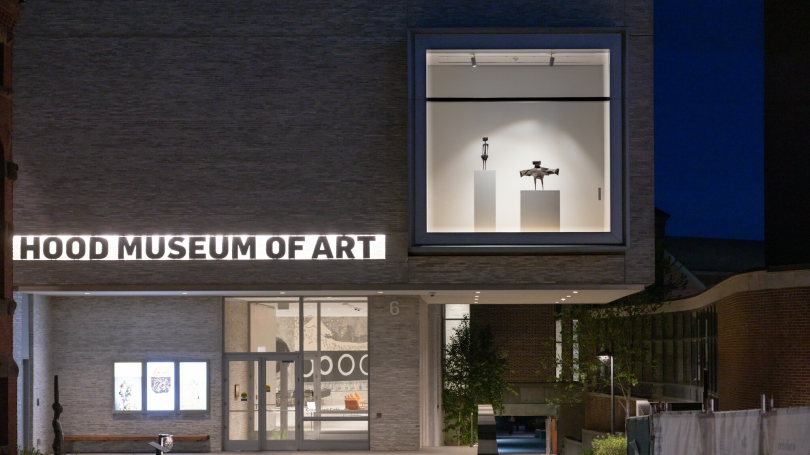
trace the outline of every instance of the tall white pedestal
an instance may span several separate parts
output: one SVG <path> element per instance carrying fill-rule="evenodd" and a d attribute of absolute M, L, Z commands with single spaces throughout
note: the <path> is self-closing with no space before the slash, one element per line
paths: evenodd
<path fill-rule="evenodd" d="M 495 232 L 496 228 L 496 171 L 492 170 L 476 170 L 474 173 L 474 232 Z"/>
<path fill-rule="evenodd" d="M 521 232 L 560 232 L 560 192 L 557 190 L 528 190 L 526 191 L 521 191 L 521 210 L 520 214 L 521 222 Z"/>

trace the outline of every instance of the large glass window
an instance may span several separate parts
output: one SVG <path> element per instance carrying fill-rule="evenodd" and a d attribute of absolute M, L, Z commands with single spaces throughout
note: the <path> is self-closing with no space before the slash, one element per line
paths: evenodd
<path fill-rule="evenodd" d="M 304 302 L 304 363 L 303 367 L 305 411 L 304 420 L 304 439 L 316 441 L 336 441 L 367 440 L 369 408 L 374 404 L 369 402 L 368 387 L 369 362 L 368 357 L 368 306 L 366 298 L 307 298 Z"/>
<path fill-rule="evenodd" d="M 621 41 L 619 34 L 581 35 L 416 34 L 412 65 L 415 103 L 414 130 L 415 200 L 413 218 L 414 246 L 533 245 L 558 244 L 617 244 L 622 242 L 622 148 Z"/>

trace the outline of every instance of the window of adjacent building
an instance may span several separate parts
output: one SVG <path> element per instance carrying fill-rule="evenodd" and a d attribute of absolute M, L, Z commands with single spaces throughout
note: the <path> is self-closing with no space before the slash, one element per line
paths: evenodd
<path fill-rule="evenodd" d="M 123 412 L 142 411 L 208 411 L 208 361 L 177 362 L 173 361 L 151 361 L 149 362 L 114 362 L 114 410 Z"/>
<path fill-rule="evenodd" d="M 415 198 L 414 230 L 416 244 L 492 244 L 617 243 L 621 237 L 622 150 L 621 93 L 621 46 L 615 37 L 586 39 L 563 35 L 448 35 L 425 37 L 417 48 L 416 82 L 415 149 Z"/>
<path fill-rule="evenodd" d="M 577 328 L 578 320 L 572 320 L 572 376 L 573 381 L 578 382 L 580 377 L 578 358 L 579 360 L 579 345 L 577 339 Z M 558 319 L 556 321 L 556 334 L 555 338 L 556 344 L 556 370 L 555 375 L 558 380 L 562 377 L 563 347 L 562 321 Z"/>
<path fill-rule="evenodd" d="M 444 321 L 444 340 L 445 346 L 449 345 L 451 340 L 455 335 L 465 316 L 469 319 L 470 313 L 470 304 L 446 304 L 444 307 L 445 312 Z"/>

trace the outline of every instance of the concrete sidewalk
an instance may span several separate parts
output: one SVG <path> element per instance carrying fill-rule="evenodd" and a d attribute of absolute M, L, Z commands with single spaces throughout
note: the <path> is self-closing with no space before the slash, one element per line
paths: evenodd
<path fill-rule="evenodd" d="M 227 455 L 249 455 L 253 453 L 287 455 L 377 455 L 375 454 L 407 455 L 476 455 L 478 448 L 451 446 L 443 446 L 439 447 L 425 447 L 417 451 L 312 451 L 275 451 L 253 452 L 248 451 L 228 452 L 224 451 L 220 452 L 198 452 L 192 453 L 172 452 L 168 452 L 167 455 L 199 455 L 202 453 L 209 453 Z M 121 452 L 119 453 L 93 453 L 93 455 L 124 455 L 131 452 Z M 154 452 L 134 452 L 137 453 L 149 453 L 154 454 Z"/>

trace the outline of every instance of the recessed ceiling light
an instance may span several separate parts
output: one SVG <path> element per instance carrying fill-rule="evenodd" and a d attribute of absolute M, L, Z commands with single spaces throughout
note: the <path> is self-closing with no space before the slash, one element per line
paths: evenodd
<path fill-rule="evenodd" d="M 567 298 L 571 298 L 571 295 L 567 295 Z"/>
<path fill-rule="evenodd" d="M 554 302 L 557 303 L 561 303 L 558 301 Z"/>
<path fill-rule="evenodd" d="M 480 291 L 476 291 L 476 294 L 480 294 Z"/>
<path fill-rule="evenodd" d="M 281 292 L 279 293 L 281 294 L 285 294 L 285 292 L 283 291 Z"/>
<path fill-rule="evenodd" d="M 574 294 L 578 293 L 578 291 L 573 291 Z"/>
<path fill-rule="evenodd" d="M 382 291 L 378 291 L 379 294 L 382 294 L 384 292 Z"/>
<path fill-rule="evenodd" d="M 327 299 L 331 299 L 333 297 L 327 297 Z"/>
<path fill-rule="evenodd" d="M 88 295 L 89 295 L 89 292 L 86 292 L 83 294 Z"/>
<path fill-rule="evenodd" d="M 563 298 L 559 300 L 564 301 L 567 299 Z"/>
<path fill-rule="evenodd" d="M 183 295 L 187 295 L 187 292 L 182 292 Z"/>

